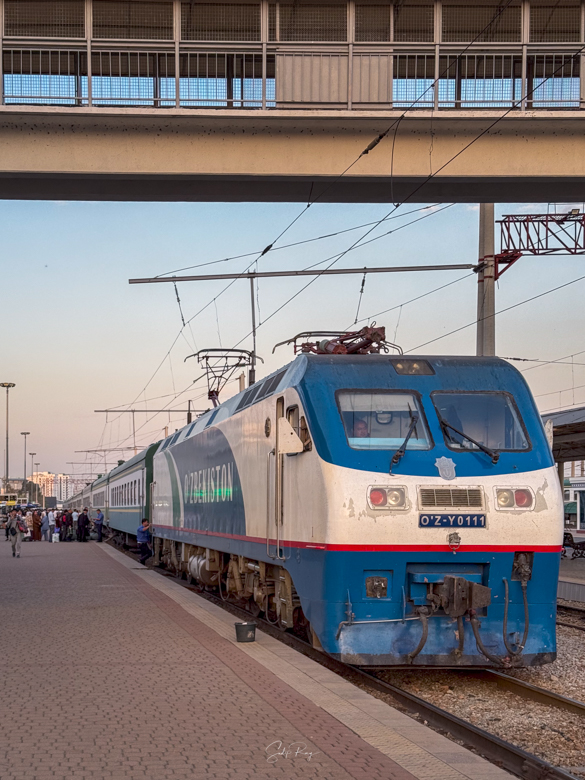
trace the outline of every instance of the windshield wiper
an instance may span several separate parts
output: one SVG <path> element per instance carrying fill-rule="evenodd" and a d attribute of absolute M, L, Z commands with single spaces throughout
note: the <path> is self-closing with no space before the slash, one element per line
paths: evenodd
<path fill-rule="evenodd" d="M 500 454 L 496 452 L 484 445 L 478 442 L 464 432 L 460 431 L 441 417 L 439 417 L 440 424 L 443 430 L 450 429 L 476 446 L 486 454 L 491 457 L 493 465 L 499 461 Z M 447 433 L 448 438 L 453 442 L 453 438 Z"/>
<path fill-rule="evenodd" d="M 391 460 L 390 467 L 390 473 L 392 473 L 392 467 L 397 464 L 404 455 L 408 442 L 412 435 L 419 421 L 419 414 L 411 415 L 411 423 L 408 431 L 405 437 L 403 442 L 399 448 L 394 454 Z"/>

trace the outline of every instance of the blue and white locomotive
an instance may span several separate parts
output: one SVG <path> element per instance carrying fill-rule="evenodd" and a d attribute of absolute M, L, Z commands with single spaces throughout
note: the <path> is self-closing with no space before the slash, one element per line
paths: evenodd
<path fill-rule="evenodd" d="M 261 612 L 282 628 L 304 628 L 316 646 L 346 662 L 362 666 L 482 667 L 539 665 L 554 660 L 557 580 L 563 529 L 563 499 L 553 459 L 535 403 L 522 376 L 505 361 L 495 358 L 300 353 L 293 362 L 207 413 L 152 448 L 152 485 L 144 483 L 143 496 L 150 494 L 156 560 L 247 606 L 254 616 Z M 110 514 L 110 526 L 117 527 L 116 515 Z"/>

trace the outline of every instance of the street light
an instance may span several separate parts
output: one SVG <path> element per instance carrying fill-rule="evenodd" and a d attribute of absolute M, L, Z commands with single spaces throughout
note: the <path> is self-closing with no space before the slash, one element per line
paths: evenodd
<path fill-rule="evenodd" d="M 26 463 L 26 440 L 28 435 L 30 435 L 30 432 L 20 432 L 22 433 L 20 434 L 24 436 L 24 467 L 23 488 L 23 492 L 25 485 L 26 479 L 27 473 L 26 475 L 27 470 Z"/>
<path fill-rule="evenodd" d="M 28 454 L 31 456 L 31 481 L 34 473 L 34 471 L 33 460 L 35 455 L 37 454 L 36 452 L 32 452 Z"/>
<path fill-rule="evenodd" d="M 6 382 L 0 383 L 0 387 L 6 388 L 6 448 L 5 471 L 5 492 L 8 493 L 9 469 L 9 390 L 15 387 L 15 383 Z"/>
<path fill-rule="evenodd" d="M 39 500 L 41 498 L 40 491 L 40 485 L 37 485 L 36 496 Z M 37 473 L 39 473 L 38 470 L 40 463 L 36 463 L 34 464 L 37 468 Z M 42 503 L 40 500 L 36 502 L 40 504 Z M 36 453 L 32 453 L 32 455 L 36 455 Z"/>

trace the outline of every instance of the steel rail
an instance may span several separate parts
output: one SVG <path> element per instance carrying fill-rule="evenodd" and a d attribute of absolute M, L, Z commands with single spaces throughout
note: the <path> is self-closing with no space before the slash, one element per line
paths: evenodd
<path fill-rule="evenodd" d="M 585 609 L 571 606 L 568 606 L 557 604 L 557 625 L 560 626 L 581 631 L 585 631 Z M 568 613 L 564 616 L 569 617 L 573 616 L 582 618 L 583 622 L 581 625 L 574 623 L 567 622 L 558 619 L 560 611 L 562 617 L 562 612 Z"/>
<path fill-rule="evenodd" d="M 519 679 L 495 670 L 488 669 L 484 670 L 473 670 L 468 672 L 463 670 L 466 676 L 490 682 L 523 698 L 554 707 L 580 715 L 585 717 L 585 703 L 563 696 L 547 689 L 538 687 Z"/>
<path fill-rule="evenodd" d="M 569 628 L 581 631 L 585 631 L 585 626 L 580 626 L 576 624 L 557 621 L 557 625 L 563 627 Z"/>
<path fill-rule="evenodd" d="M 419 716 L 436 729 L 460 741 L 479 752 L 485 758 L 524 780 L 579 780 L 575 776 L 524 750 L 400 688 L 380 679 L 373 673 L 344 663 L 314 648 L 311 644 L 292 634 L 284 631 L 260 617 L 253 617 L 264 632 L 294 648 L 298 649 L 313 660 L 328 667 L 346 679 L 352 677 L 379 692 L 389 695 L 406 710 Z M 158 569 L 159 574 L 177 579 L 185 587 L 234 615 L 249 620 L 252 614 L 238 605 L 223 601 L 213 594 L 194 587 L 174 574 Z"/>

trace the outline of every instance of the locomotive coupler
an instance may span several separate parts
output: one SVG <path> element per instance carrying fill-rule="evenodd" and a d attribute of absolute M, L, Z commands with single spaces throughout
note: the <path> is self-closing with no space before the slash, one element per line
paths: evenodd
<path fill-rule="evenodd" d="M 491 602 L 491 589 L 487 587 L 461 577 L 446 575 L 443 583 L 439 589 L 440 604 L 446 614 L 455 618 L 465 615 L 468 611 L 481 609 L 487 607 Z"/>

